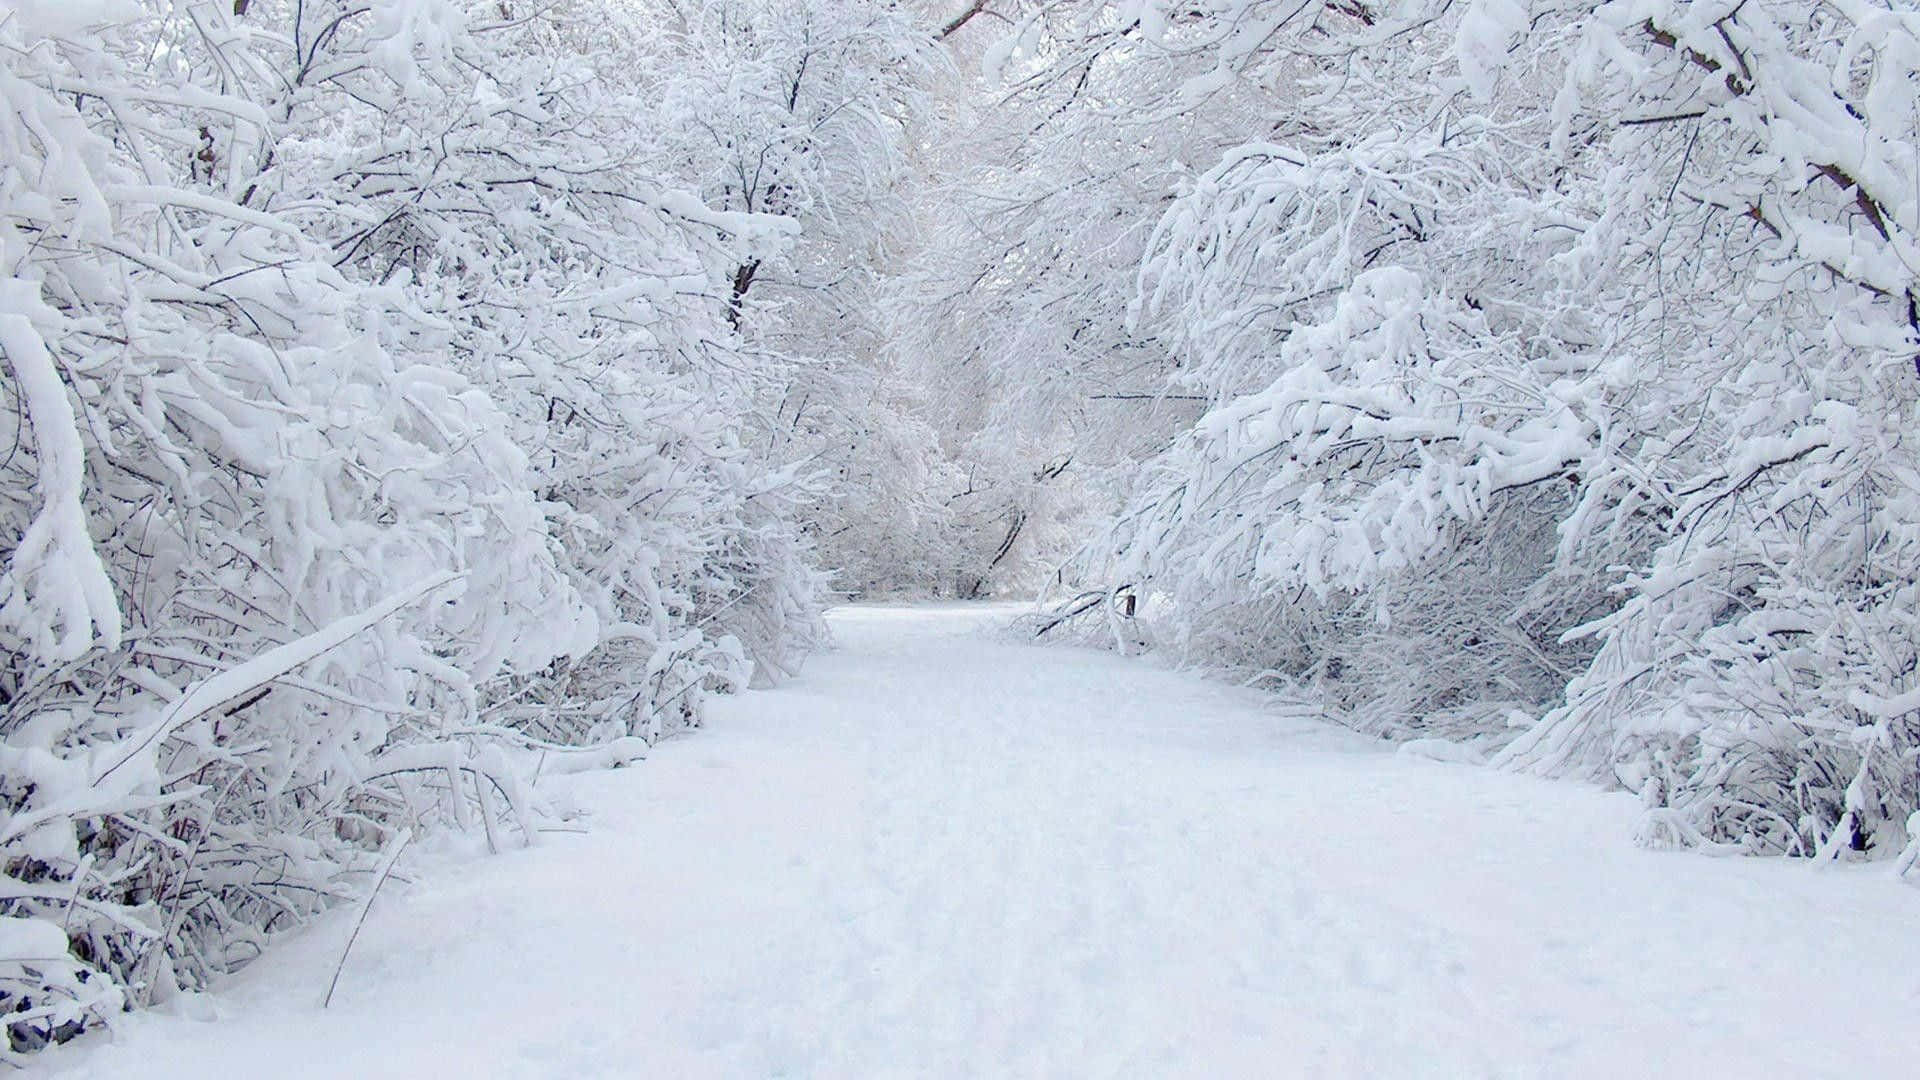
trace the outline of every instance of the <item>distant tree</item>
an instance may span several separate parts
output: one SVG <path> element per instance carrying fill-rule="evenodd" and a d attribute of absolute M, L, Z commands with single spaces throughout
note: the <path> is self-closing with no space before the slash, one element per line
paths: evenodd
<path fill-rule="evenodd" d="M 886 332 L 875 317 L 877 286 L 912 240 L 907 195 L 916 182 L 908 163 L 929 115 L 930 89 L 945 68 L 931 21 L 895 5 L 851 0 L 702 0 L 657 5 L 650 82 L 668 138 L 662 158 L 706 204 L 730 211 L 776 216 L 791 227 L 791 242 L 726 266 L 731 292 L 730 317 L 754 356 L 748 363 L 762 377 L 752 445 L 771 456 L 804 463 L 822 485 L 806 516 L 823 564 L 838 570 L 837 588 L 851 593 L 925 592 L 944 543 L 945 509 L 941 500 L 952 473 L 924 419 L 923 395 L 888 355 Z"/>

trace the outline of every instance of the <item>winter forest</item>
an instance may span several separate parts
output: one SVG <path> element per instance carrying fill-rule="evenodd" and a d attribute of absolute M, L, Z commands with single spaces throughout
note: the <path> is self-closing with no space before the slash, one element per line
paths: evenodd
<path fill-rule="evenodd" d="M 845 600 L 1035 600 L 1010 633 L 1049 649 L 1104 648 L 1303 704 L 1370 739 L 1513 773 L 1633 795 L 1630 847 L 1874 866 L 1897 880 L 1920 858 L 1920 447 L 1920 210 L 1920 12 L 1901 0 L 10 0 L 0 7 L 0 987 L 10 1062 L 211 985 L 326 911 L 359 904 L 412 838 L 467 834 L 505 852 L 567 818 L 548 781 L 637 762 L 730 695 L 785 683 L 834 641 L 821 613 Z"/>

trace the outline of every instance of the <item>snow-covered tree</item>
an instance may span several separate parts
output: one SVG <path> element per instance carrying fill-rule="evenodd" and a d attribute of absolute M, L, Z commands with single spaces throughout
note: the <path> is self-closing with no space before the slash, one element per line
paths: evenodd
<path fill-rule="evenodd" d="M 441 823 L 531 834 L 538 802 L 524 786 L 519 754 L 612 742 L 612 753 L 697 718 L 701 693 L 790 665 L 814 628 L 814 577 L 798 525 L 799 475 L 754 448 L 743 421 L 761 387 L 741 373 L 728 281 L 711 267 L 782 247 L 788 230 L 778 219 L 710 208 L 646 163 L 660 144 L 622 45 L 645 36 L 623 7 L 394 0 L 349 4 L 183 2 L 109 8 L 31 3 L 0 15 L 1 426 L 16 434 L 0 461 L 0 642 L 0 1007 L 17 1053 L 251 959 L 268 935 L 363 887 L 362 873 L 411 826 Z"/>
<path fill-rule="evenodd" d="M 807 517 L 824 563 L 840 572 L 837 588 L 851 592 L 922 591 L 924 559 L 939 557 L 948 469 L 922 415 L 922 395 L 892 361 L 875 311 L 877 283 L 911 240 L 906 193 L 914 186 L 907 164 L 928 110 L 929 87 L 944 68 L 932 27 L 908 9 L 858 0 L 700 0 L 657 5 L 650 83 L 668 136 L 660 156 L 705 204 L 728 211 L 776 216 L 792 228 L 792 242 L 776 250 L 746 252 L 723 268 L 730 280 L 730 317 L 753 352 L 747 362 L 764 377 L 753 446 L 784 460 L 803 461 L 823 486 Z"/>
<path fill-rule="evenodd" d="M 941 100 L 939 137 L 922 150 L 924 180 L 915 203 L 923 242 L 887 285 L 894 352 L 928 389 L 931 422 L 964 482 L 951 493 L 955 577 L 961 590 L 1028 589 L 1050 582 L 1136 461 L 1197 414 L 1193 404 L 1164 384 L 1173 359 L 1153 328 L 1131 324 L 1126 315 L 1138 262 L 1185 156 L 1210 154 L 1226 137 L 1208 115 L 1179 117 L 1169 124 L 1123 106 L 1148 84 L 1164 83 L 1169 74 L 1129 64 L 1125 49 L 1090 48 L 1068 59 L 1055 46 L 1077 30 L 1076 11 L 1028 4 L 1034 21 L 1013 39 L 1003 39 L 1004 20 L 1022 14 L 1018 4 L 963 8 L 973 15 L 945 39 L 965 72 L 958 89 Z"/>
<path fill-rule="evenodd" d="M 1801 853 L 1899 849 L 1919 788 L 1912 583 L 1920 556 L 1906 528 L 1920 473 L 1902 432 L 1914 419 L 1915 23 L 1912 15 L 1840 4 L 1570 3 L 1276 3 L 1248 0 L 1173 5 L 1150 1 L 1053 7 L 1026 25 L 1048 29 L 1055 66 L 1123 47 L 1134 67 L 1192 72 L 1176 86 L 1123 101 L 1151 116 L 1239 111 L 1221 95 L 1257 89 L 1270 105 L 1166 210 L 1144 255 L 1132 325 L 1170 341 L 1178 367 L 1169 386 L 1207 401 L 1210 413 L 1145 472 L 1114 537 L 1114 576 L 1170 598 L 1176 629 L 1201 655 L 1318 686 L 1369 728 L 1486 740 L 1509 764 L 1619 780 L 1648 800 L 1647 837 Z"/>
<path fill-rule="evenodd" d="M 803 545 L 793 527 L 793 507 L 805 493 L 795 476 L 744 444 L 754 401 L 782 372 L 750 369 L 728 318 L 731 293 L 713 269 L 782 249 L 792 228 L 777 217 L 711 208 L 676 183 L 660 162 L 681 115 L 655 116 L 643 58 L 648 29 L 637 13 L 594 5 L 557 5 L 519 22 L 479 7 L 441 65 L 420 65 L 405 93 L 384 101 L 372 85 L 313 110 L 315 154 L 280 177 L 279 197 L 317 200 L 340 209 L 325 226 L 345 268 L 370 282 L 405 277 L 415 301 L 435 318 L 455 363 L 508 407 L 555 517 L 569 570 L 608 630 L 604 649 L 570 679 L 645 668 L 649 693 L 615 680 L 583 694 L 581 723 L 656 728 L 662 717 L 609 716 L 639 702 L 671 702 L 678 717 L 692 716 L 704 673 L 730 666 L 728 636 L 743 644 L 764 674 L 789 668 L 788 646 L 811 633 Z M 552 724 L 558 702 L 542 699 L 539 712 Z M 347 56 L 352 46 L 336 34 L 332 47 Z"/>

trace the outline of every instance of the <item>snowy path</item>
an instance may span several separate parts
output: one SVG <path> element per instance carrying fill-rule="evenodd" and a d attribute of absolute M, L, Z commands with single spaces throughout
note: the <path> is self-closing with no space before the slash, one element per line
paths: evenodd
<path fill-rule="evenodd" d="M 793 685 L 722 704 L 709 731 L 663 745 L 643 766 L 574 780 L 595 828 L 497 857 L 428 866 L 416 887 L 381 898 L 356 947 L 332 1009 L 317 1010 L 350 918 L 330 918 L 219 993 L 215 1024 L 164 1015 L 133 1019 L 114 1042 L 64 1050 L 56 1062 L 87 1078 L 284 1077 L 1919 1076 L 1920 894 L 1878 868 L 1833 870 L 1636 851 L 1629 843 L 1630 799 L 1391 754 L 1315 723 L 1273 715 L 1253 696 L 1099 653 L 1015 646 L 981 635 L 982 610 L 854 608 L 836 613 L 840 650 L 817 658 Z"/>

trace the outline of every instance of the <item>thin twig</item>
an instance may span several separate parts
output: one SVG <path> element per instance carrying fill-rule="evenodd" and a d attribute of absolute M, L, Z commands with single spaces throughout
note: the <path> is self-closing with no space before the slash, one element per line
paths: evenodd
<path fill-rule="evenodd" d="M 378 868 L 375 881 L 364 902 L 354 927 L 345 945 L 323 1001 L 323 1009 L 327 1008 L 336 989 L 349 954 L 365 922 L 373 901 L 389 876 L 400 853 L 412 837 L 411 829 L 402 829 Z"/>

